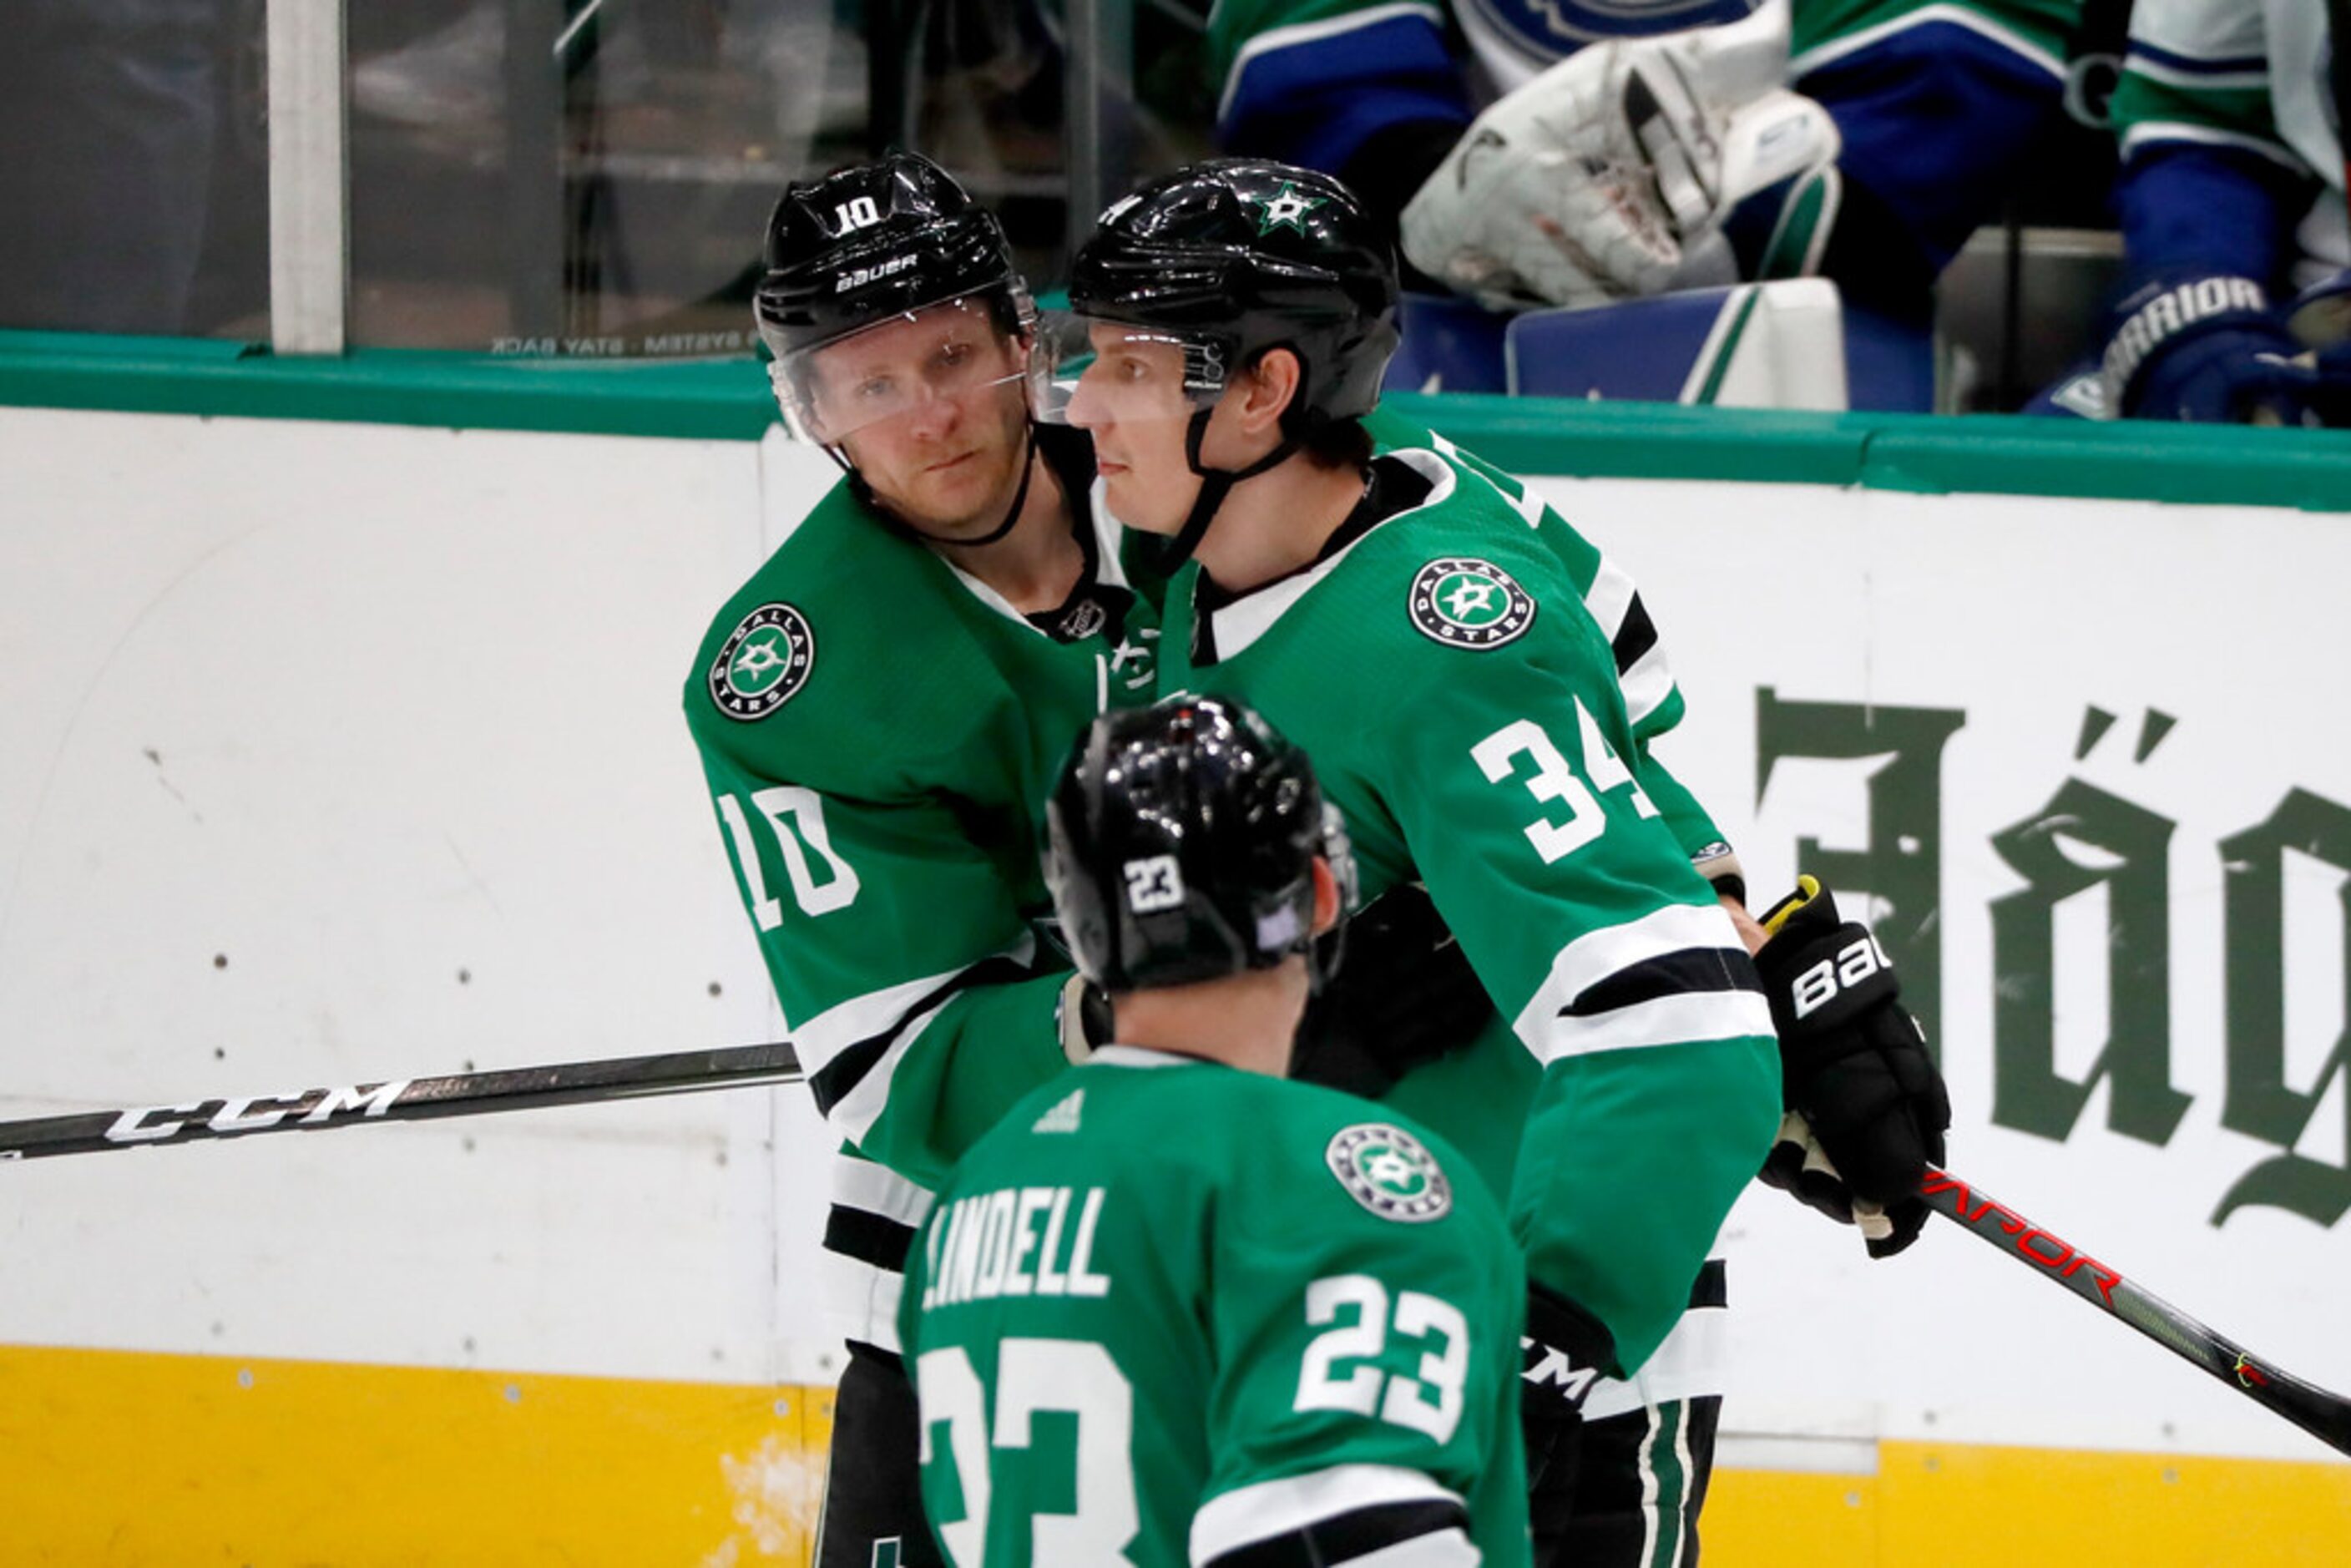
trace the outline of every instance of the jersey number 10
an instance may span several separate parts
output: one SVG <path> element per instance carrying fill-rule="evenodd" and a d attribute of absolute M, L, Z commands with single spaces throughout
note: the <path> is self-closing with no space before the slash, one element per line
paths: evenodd
<path fill-rule="evenodd" d="M 758 790 L 749 797 L 750 803 L 775 833 L 796 903 L 809 916 L 821 915 L 851 905 L 859 893 L 860 882 L 852 868 L 832 849 L 823 819 L 821 796 L 804 787 L 778 785 Z M 760 932 L 775 929 L 782 921 L 780 903 L 770 892 L 742 804 L 733 794 L 719 794 L 715 800 L 748 893 L 752 914 Z M 826 867 L 826 879 L 820 883 L 812 873 L 811 854 Z"/>

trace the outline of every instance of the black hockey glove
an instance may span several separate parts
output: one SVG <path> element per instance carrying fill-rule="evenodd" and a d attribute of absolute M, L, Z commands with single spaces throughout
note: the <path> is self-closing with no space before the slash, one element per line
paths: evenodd
<path fill-rule="evenodd" d="M 1413 1067 L 1469 1045 L 1494 1013 L 1494 1006 L 1423 886 L 1405 883 L 1391 889 L 1346 923 L 1343 963 L 1310 1002 L 1297 1038 L 1290 1076 L 1369 1097 L 1378 1096 Z"/>
<path fill-rule="evenodd" d="M 1615 1354 L 1612 1333 L 1598 1320 L 1565 1298 L 1531 1281 L 1522 1347 L 1521 1412 L 1531 1494 L 1564 1498 L 1572 1495 L 1580 1443 L 1583 1406 L 1598 1380 L 1614 1368 Z"/>
<path fill-rule="evenodd" d="M 1755 958 L 1780 1039 L 1786 1119 L 1761 1177 L 1831 1217 L 1860 1226 L 1872 1258 L 1890 1257 L 1907 1248 L 1923 1228 L 1928 1211 L 1920 1193 L 1927 1166 L 1942 1164 L 1950 1115 L 1948 1092 L 1917 1022 L 1901 1005 L 1893 964 L 1865 925 L 1840 920 L 1831 895 L 1806 875 L 1796 891 L 1764 915 L 1769 938 Z"/>

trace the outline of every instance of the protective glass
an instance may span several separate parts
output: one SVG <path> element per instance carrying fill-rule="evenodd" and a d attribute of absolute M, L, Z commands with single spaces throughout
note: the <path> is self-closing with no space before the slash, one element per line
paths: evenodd
<path fill-rule="evenodd" d="M 1226 390 L 1226 350 L 1217 341 L 1070 312 L 1050 312 L 1040 319 L 1036 346 L 1031 354 L 1030 399 L 1032 412 L 1039 422 L 1092 427 L 1152 421 L 1187 422 L 1196 411 L 1212 406 Z"/>
<path fill-rule="evenodd" d="M 769 377 L 788 427 L 797 439 L 829 446 L 889 422 L 904 419 L 947 400 L 976 402 L 1011 388 L 1027 375 L 1029 356 L 1019 336 L 1006 331 L 997 303 L 987 297 L 967 297 L 884 319 L 820 345 L 786 351 L 769 365 Z"/>

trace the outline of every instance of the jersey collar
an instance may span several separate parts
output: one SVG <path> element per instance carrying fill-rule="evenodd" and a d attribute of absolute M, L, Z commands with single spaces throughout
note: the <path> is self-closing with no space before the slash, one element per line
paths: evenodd
<path fill-rule="evenodd" d="M 1381 455 L 1374 463 L 1399 463 L 1428 485 L 1417 502 L 1374 517 L 1363 526 L 1344 525 L 1331 542 L 1337 547 L 1306 567 L 1255 589 L 1228 598 L 1208 583 L 1203 571 L 1192 576 L 1192 664 L 1196 669 L 1238 655 L 1265 633 L 1382 526 L 1446 502 L 1455 491 L 1456 470 L 1437 454 L 1425 449 L 1408 448 Z"/>

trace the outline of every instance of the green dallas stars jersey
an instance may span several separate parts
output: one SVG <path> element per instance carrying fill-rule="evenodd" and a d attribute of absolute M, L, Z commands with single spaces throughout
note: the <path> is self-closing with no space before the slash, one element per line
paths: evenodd
<path fill-rule="evenodd" d="M 1530 1555 L 1517 1389 L 1524 1278 L 1498 1207 L 1447 1147 L 1353 1096 L 1190 1059 L 1115 1045 L 1028 1100 L 974 1148 L 940 1194 L 909 1260 L 900 1330 L 922 1406 L 925 1504 L 935 1531 L 955 1564 L 1202 1564 L 1247 1560 L 1251 1544 L 1305 1534 L 1327 1562 L 1399 1544 L 1380 1562 L 1466 1563 L 1525 1564 Z"/>
<path fill-rule="evenodd" d="M 853 1151 L 836 1170 L 827 1247 L 841 1258 L 848 1336 L 892 1349 L 895 1277 L 930 1184 L 1023 1092 L 1065 1067 L 1054 1017 L 1067 964 L 1032 925 L 1050 910 L 1040 871 L 1042 801 L 1073 739 L 1100 709 L 1150 699 L 1156 622 L 1152 603 L 1130 591 L 1119 528 L 1085 509 L 1091 449 L 1071 433 L 1042 431 L 1039 439 L 1076 504 L 1093 572 L 1050 634 L 921 544 L 892 532 L 842 485 L 831 491 L 716 616 L 685 684 L 684 707 L 770 977 L 819 1107 Z"/>
<path fill-rule="evenodd" d="M 1385 1098 L 1456 1143 L 1509 1200 L 1531 1277 L 1594 1313 L 1613 1333 L 1622 1367 L 1635 1370 L 1676 1322 L 1729 1205 L 1760 1166 L 1780 1119 L 1778 1059 L 1767 1007 L 1736 931 L 1625 759 L 1638 753 L 1614 659 L 1551 536 L 1566 526 L 1538 503 L 1447 450 L 1394 450 L 1379 461 L 1381 492 L 1409 503 L 1305 570 L 1198 613 L 1196 569 L 1171 585 L 1161 691 L 1193 689 L 1247 700 L 1311 757 L 1326 794 L 1346 815 L 1367 902 L 1398 881 L 1421 880 L 1497 1003 L 1500 1018 L 1476 1044 L 1408 1074 Z"/>
<path fill-rule="evenodd" d="M 1497 487 L 1556 557 L 1570 586 L 1607 641 L 1635 737 L 1635 750 L 1626 758 L 1677 840 L 1704 876 L 1739 875 L 1734 851 L 1694 796 L 1651 754 L 1651 743 L 1678 725 L 1687 711 L 1653 621 L 1632 578 L 1531 492 L 1528 485 L 1426 429 L 1377 408 L 1363 421 L 1379 451 L 1427 447 L 1479 474 Z"/>

